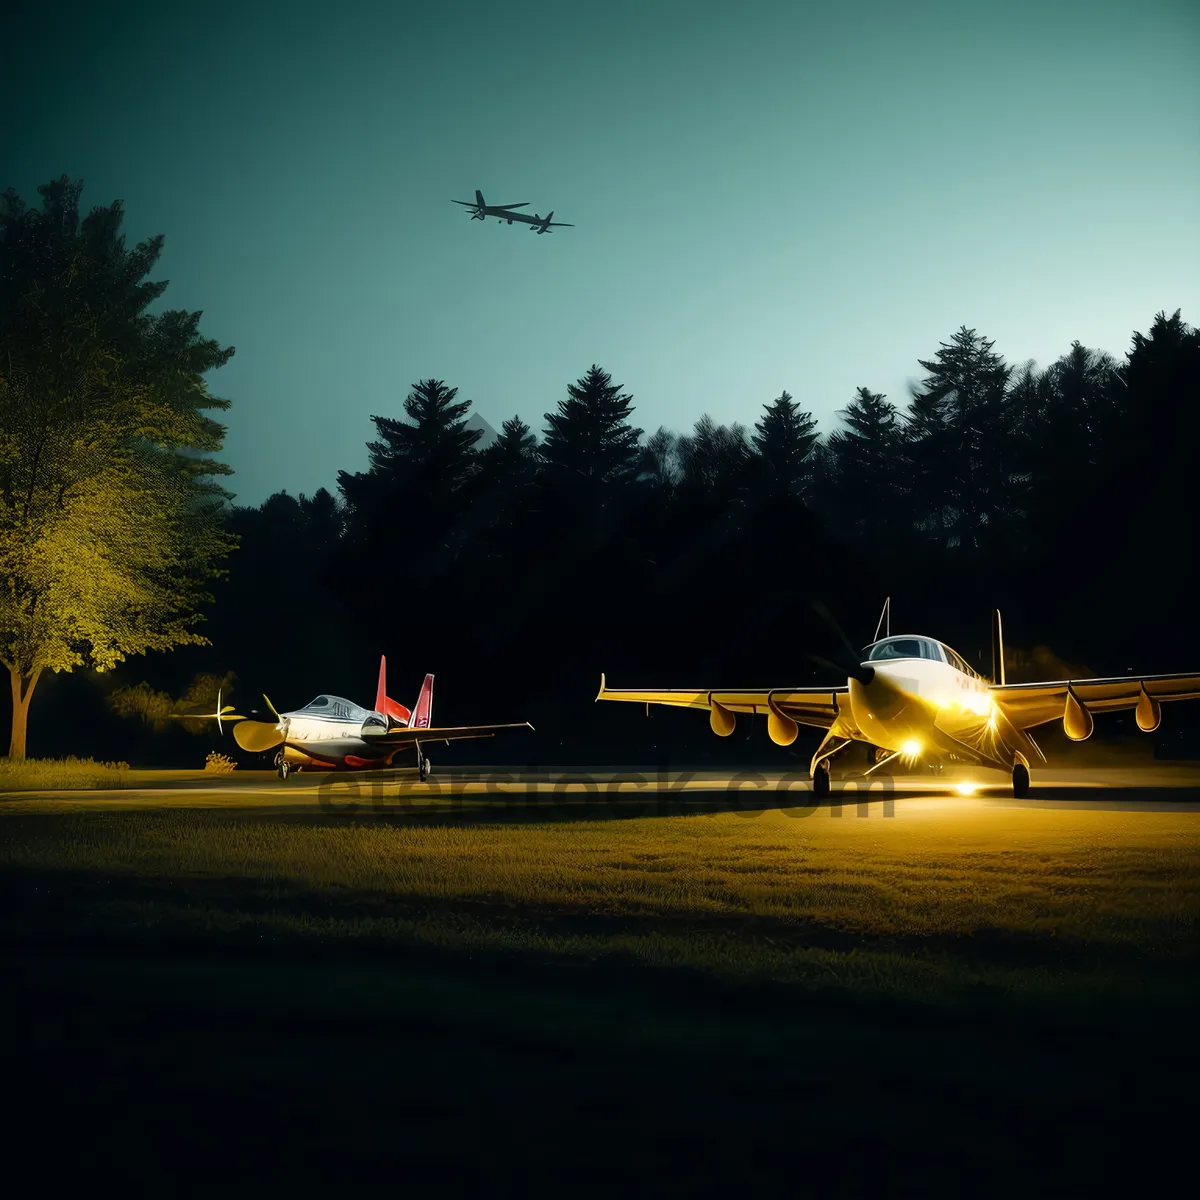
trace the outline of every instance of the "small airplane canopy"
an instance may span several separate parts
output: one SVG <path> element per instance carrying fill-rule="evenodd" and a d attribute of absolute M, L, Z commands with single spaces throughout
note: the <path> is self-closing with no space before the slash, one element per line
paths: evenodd
<path fill-rule="evenodd" d="M 883 639 L 865 648 L 865 661 L 874 662 L 895 659 L 915 659 L 919 658 L 942 662 L 947 661 L 939 643 L 933 639 L 910 635 L 906 635 Z"/>
<path fill-rule="evenodd" d="M 339 719 L 361 721 L 371 714 L 370 711 L 346 699 L 327 695 L 320 695 L 298 712 L 315 716 L 326 716 Z"/>

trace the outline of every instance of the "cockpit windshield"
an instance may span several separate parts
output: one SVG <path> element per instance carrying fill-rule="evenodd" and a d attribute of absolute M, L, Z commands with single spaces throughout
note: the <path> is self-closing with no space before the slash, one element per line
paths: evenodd
<path fill-rule="evenodd" d="M 939 645 L 931 639 L 919 637 L 895 637 L 878 642 L 866 648 L 866 661 L 882 661 L 894 659 L 928 659 L 939 662 L 944 661 Z"/>
<path fill-rule="evenodd" d="M 353 721 L 362 721 L 370 715 L 370 711 L 350 701 L 334 696 L 320 695 L 299 711 L 307 715 L 327 717 L 333 719 Z"/>

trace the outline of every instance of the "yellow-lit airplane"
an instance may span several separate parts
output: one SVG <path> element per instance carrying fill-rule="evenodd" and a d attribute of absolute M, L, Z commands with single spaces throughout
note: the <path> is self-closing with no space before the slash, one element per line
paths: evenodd
<path fill-rule="evenodd" d="M 816 797 L 830 795 L 829 760 L 852 742 L 865 742 L 885 753 L 868 774 L 896 758 L 933 765 L 955 760 L 1011 772 L 1013 796 L 1028 795 L 1031 764 L 1046 758 L 1027 730 L 1060 720 L 1068 739 L 1082 742 L 1093 733 L 1093 713 L 1134 709 L 1138 727 L 1147 733 L 1159 728 L 1162 702 L 1200 698 L 1200 673 L 1134 676 L 1010 684 L 1004 680 L 1002 627 L 998 610 L 992 615 L 993 680 L 984 678 L 946 644 L 922 635 L 890 635 L 890 598 L 885 604 L 872 644 L 865 648 L 845 684 L 821 689 L 767 688 L 750 689 L 620 690 L 608 688 L 603 674 L 597 699 L 707 709 L 713 733 L 728 737 L 735 729 L 737 713 L 765 714 L 770 740 L 783 747 L 794 743 L 800 723 L 827 731 L 809 765 Z"/>

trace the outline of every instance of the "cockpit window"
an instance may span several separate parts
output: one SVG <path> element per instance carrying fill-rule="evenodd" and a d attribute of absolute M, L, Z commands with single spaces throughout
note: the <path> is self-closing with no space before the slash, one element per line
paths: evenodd
<path fill-rule="evenodd" d="M 978 677 L 977 672 L 956 652 L 949 647 L 943 645 L 943 650 L 949 663 L 959 671 L 972 677 Z"/>
<path fill-rule="evenodd" d="M 301 711 L 318 716 L 325 716 L 337 719 L 350 720 L 363 720 L 369 715 L 368 711 L 350 701 L 337 697 L 325 695 L 319 695 Z"/>
<path fill-rule="evenodd" d="M 930 639 L 913 637 L 898 637 L 884 640 L 868 647 L 867 661 L 882 661 L 894 659 L 910 659 L 919 658 L 944 661 L 939 646 Z"/>

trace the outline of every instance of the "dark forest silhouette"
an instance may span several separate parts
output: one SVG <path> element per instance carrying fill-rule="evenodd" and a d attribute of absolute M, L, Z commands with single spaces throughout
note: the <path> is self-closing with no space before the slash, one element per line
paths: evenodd
<path fill-rule="evenodd" d="M 1200 495 L 1192 476 L 1200 385 L 1200 337 L 1175 315 L 1159 315 L 1122 362 L 1078 344 L 1048 368 L 1005 365 L 986 338 L 964 327 L 921 364 L 927 375 L 902 407 L 863 386 L 839 414 L 842 426 L 819 439 L 813 420 L 786 391 L 763 407 L 752 427 L 719 425 L 703 415 L 688 434 L 638 431 L 633 398 L 597 365 L 570 387 L 537 438 L 517 416 L 484 451 L 464 425 L 471 407 L 443 380 L 415 382 L 398 417 L 377 416 L 369 468 L 309 497 L 279 493 L 257 508 L 235 507 L 230 522 L 241 541 L 208 623 L 213 649 L 185 654 L 215 671 L 234 670 L 249 695 L 257 683 L 302 701 L 321 688 L 367 697 L 379 652 L 415 683 L 426 668 L 439 673 L 439 698 L 457 721 L 530 717 L 539 729 L 533 739 L 454 755 L 498 762 L 653 762 L 655 755 L 786 759 L 760 728 L 744 744 L 721 749 L 702 723 L 592 706 L 600 670 L 629 685 L 789 684 L 825 678 L 808 653 L 827 651 L 833 634 L 811 614 L 810 599 L 825 599 L 855 641 L 868 641 L 884 595 L 893 594 L 896 626 L 939 635 L 986 672 L 990 607 L 1003 609 L 1017 673 L 1035 644 L 1097 672 L 1190 669 L 1196 518 Z M 1172 710 L 1175 736 L 1195 719 Z M 1109 717 L 1101 731 L 1130 724 Z"/>
<path fill-rule="evenodd" d="M 1194 565 L 1200 490 L 1194 460 L 1200 437 L 1200 333 L 1162 312 L 1121 361 L 1076 342 L 1050 366 L 1005 363 L 982 334 L 963 326 L 921 364 L 925 377 L 901 403 L 860 386 L 826 432 L 786 390 L 730 427 L 699 414 L 691 431 L 642 433 L 633 396 L 597 365 L 570 386 L 536 432 L 515 416 L 483 450 L 451 379 L 420 379 L 376 425 L 367 470 L 352 474 L 329 463 L 330 485 L 310 497 L 279 492 L 257 507 L 231 507 L 227 524 L 240 543 L 215 586 L 203 630 L 212 643 L 127 662 L 111 682 L 86 675 L 43 682 L 47 714 L 31 726 L 32 753 L 81 751 L 148 761 L 199 753 L 186 733 L 153 734 L 115 716 L 96 693 L 142 680 L 180 697 L 199 673 L 235 674 L 238 704 L 249 708 L 264 689 L 279 706 L 301 704 L 322 690 L 369 701 L 381 652 L 397 691 L 437 672 L 439 716 L 450 722 L 531 719 L 538 733 L 455 750 L 456 760 L 525 763 L 649 762 L 668 756 L 807 762 L 806 742 L 781 752 L 756 728 L 722 746 L 689 713 L 653 717 L 592 704 L 601 671 L 627 686 L 790 686 L 828 678 L 809 656 L 827 652 L 833 632 L 813 615 L 809 601 L 821 598 L 860 645 L 869 639 L 884 596 L 893 596 L 893 627 L 939 636 L 986 672 L 990 609 L 1000 606 L 1017 669 L 1036 645 L 1096 672 L 1180 670 L 1196 667 Z M 89 696 L 97 718 L 67 737 L 48 712 L 76 712 Z M 1172 710 L 1158 739 L 1168 743 L 1197 719 Z M 351 399 L 330 397 L 330 421 Z"/>

